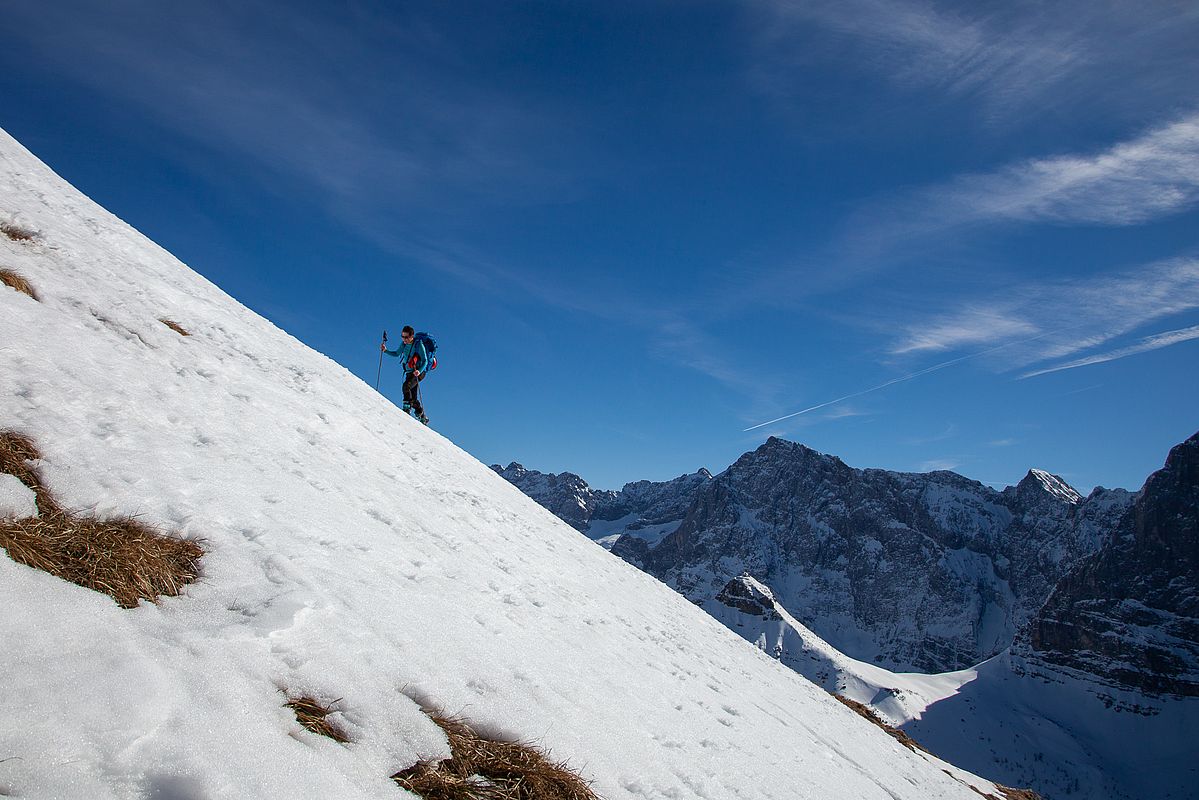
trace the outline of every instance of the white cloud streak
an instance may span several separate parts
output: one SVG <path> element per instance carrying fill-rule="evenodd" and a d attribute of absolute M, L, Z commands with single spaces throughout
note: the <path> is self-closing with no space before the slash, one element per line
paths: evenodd
<path fill-rule="evenodd" d="M 890 351 L 894 354 L 945 351 L 974 346 L 984 341 L 1009 342 L 1002 369 L 1016 369 L 1063 358 L 1100 346 L 1156 321 L 1199 309 L 1199 259 L 1183 258 L 1151 263 L 1131 270 L 1084 280 L 1067 280 L 1025 285 L 1012 289 L 1003 305 L 978 306 L 910 326 Z M 1044 333 L 1030 338 L 1016 339 L 1034 331 Z M 1053 371 L 1047 368 L 1033 372 Z"/>
<path fill-rule="evenodd" d="M 1199 338 L 1199 325 L 1161 333 L 1146 337 L 1131 345 L 1107 352 L 1090 356 L 1059 365 L 1025 373 L 1019 377 L 1024 379 L 1059 371 L 1111 361 L 1143 353 Z"/>
<path fill-rule="evenodd" d="M 890 350 L 895 355 L 924 351 L 944 351 L 956 347 L 974 345 L 1020 336 L 1025 337 L 1042 332 L 1038 325 L 995 308 L 978 307 L 968 309 L 922 327 L 909 330 L 907 337 Z"/>
<path fill-rule="evenodd" d="M 742 302 L 784 303 L 807 292 L 842 288 L 870 273 L 926 258 L 947 242 L 959 247 L 968 233 L 1031 225 L 1075 225 L 1121 227 L 1150 223 L 1199 208 L 1199 111 L 1193 111 L 1095 153 L 1049 156 L 1013 162 L 992 171 L 967 174 L 868 203 L 848 218 L 818 258 L 800 259 L 737 289 Z M 992 341 L 994 336 L 1019 336 L 1047 327 L 1014 304 L 988 301 L 907 331 L 906 337 L 894 345 L 894 353 L 947 350 L 957 345 Z M 1137 275 L 1125 287 L 1096 288 L 1105 306 L 1110 298 L 1121 304 L 1138 302 Z M 836 270 L 818 268 L 817 264 L 836 264 Z M 1067 293 L 1077 287 L 1062 285 Z M 794 280 L 802 270 L 804 280 Z"/>
<path fill-rule="evenodd" d="M 1065 223 L 1121 226 L 1139 224 L 1188 209 L 1199 202 L 1199 113 L 1195 113 L 1090 156 L 1069 155 L 1027 160 L 992 173 L 963 176 L 947 184 L 923 191 L 917 200 L 928 209 L 926 213 L 946 225 L 1000 221 Z"/>
<path fill-rule="evenodd" d="M 786 84 L 796 71 L 794 52 L 808 42 L 801 40 L 804 29 L 814 27 L 856 46 L 853 61 L 883 73 L 900 86 L 931 86 L 953 95 L 983 95 L 993 107 L 1007 107 L 1036 95 L 1088 62 L 1087 44 L 1076 31 L 1053 24 L 1043 14 L 986 16 L 945 11 L 921 0 L 767 0 L 751 4 L 764 16 L 759 45 L 763 62 L 758 68 L 779 93 L 786 93 Z"/>
<path fill-rule="evenodd" d="M 953 470 L 961 466 L 962 462 L 959 460 L 951 458 L 940 458 L 922 461 L 919 465 L 917 472 L 944 471 Z"/>
<path fill-rule="evenodd" d="M 1022 160 L 991 171 L 963 175 L 866 206 L 850 219 L 842 236 L 842 257 L 852 263 L 872 263 L 885 256 L 890 261 L 927 248 L 929 242 L 960 234 L 963 230 L 1037 224 L 1121 227 L 1143 224 L 1185 212 L 1199 206 L 1199 112 L 1193 112 L 1097 152 L 1051 156 Z"/>
<path fill-rule="evenodd" d="M 1170 2 L 1151 4 L 1120 0 L 1105 3 L 1100 10 L 1086 0 L 1060 0 L 1054 3 L 1014 1 L 1002 4 L 958 4 L 954 7 L 931 0 L 745 0 L 757 20 L 752 76 L 759 89 L 783 99 L 799 94 L 804 75 L 814 58 L 838 62 L 848 69 L 877 73 L 902 90 L 930 90 L 948 97 L 976 99 L 988 121 L 1024 119 L 1016 113 L 1036 105 L 1060 110 L 1090 104 L 1110 115 L 1124 109 L 1175 106 L 1194 94 L 1176 79 L 1196 67 L 1195 37 L 1199 31 L 1199 13 L 1192 4 Z"/>
<path fill-rule="evenodd" d="M 1101 345 L 1159 319 L 1199 308 L 1199 259 L 1174 259 L 1150 264 L 1131 271 L 1087 281 L 1065 281 L 1025 286 L 1015 291 L 1007 307 L 979 307 L 911 327 L 890 352 L 897 354 L 952 350 L 988 342 L 998 342 L 995 346 L 950 359 L 921 370 L 745 428 L 748 432 L 890 387 L 966 361 L 1006 351 L 1003 370 L 1059 359 Z M 1149 337 L 1133 345 L 1110 352 L 1027 372 L 1021 378 L 1122 358 L 1199 337 L 1199 325 Z"/>

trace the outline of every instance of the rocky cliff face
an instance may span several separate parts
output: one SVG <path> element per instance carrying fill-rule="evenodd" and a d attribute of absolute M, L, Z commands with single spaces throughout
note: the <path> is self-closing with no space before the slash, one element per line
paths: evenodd
<path fill-rule="evenodd" d="M 1048 601 L 1021 638 L 1016 649 L 1034 664 L 1069 668 L 1089 674 L 1115 685 L 1153 694 L 1199 696 L 1199 433 L 1172 449 L 1163 468 L 1151 476 L 1107 543 L 1059 582 Z"/>
<path fill-rule="evenodd" d="M 541 505 L 577 529 L 609 546 L 621 537 L 642 543 L 659 541 L 666 528 L 673 529 L 684 517 L 699 487 L 713 479 L 711 473 L 705 469 L 664 482 L 639 481 L 628 483 L 619 491 L 593 489 L 579 476 L 569 472 L 553 474 L 529 470 L 515 462 L 504 468 L 494 464 L 491 468 Z"/>
<path fill-rule="evenodd" d="M 660 484 L 641 482 L 596 499 L 584 530 L 610 547 L 614 553 L 660 578 L 699 604 L 708 606 L 733 578 L 746 573 L 772 587 L 776 596 L 801 622 L 842 652 L 895 669 L 938 672 L 975 664 L 1009 646 L 1017 630 L 1031 620 L 1061 576 L 1084 557 L 1095 553 L 1133 498 L 1127 491 L 1101 489 L 1084 499 L 1058 477 L 1034 469 L 1017 485 L 1001 493 L 951 472 L 912 474 L 850 468 L 838 459 L 774 437 L 715 477 L 703 471 Z M 562 501 L 528 492 L 551 510 Z M 566 504 L 572 512 L 588 503 Z"/>
<path fill-rule="evenodd" d="M 633 525 L 650 526 L 679 521 L 685 516 L 698 490 L 714 478 L 707 469 L 702 468 L 696 472 L 663 482 L 639 481 L 626 484 L 621 490 L 597 505 L 592 521 L 614 521 L 634 516 Z"/>
<path fill-rule="evenodd" d="M 771 439 L 700 489 L 683 523 L 657 546 L 631 553 L 618 545 L 614 549 L 697 602 L 703 603 L 743 572 L 771 586 L 780 602 L 816 633 L 842 652 L 892 668 L 936 672 L 969 666 L 1003 650 L 1042 605 L 1059 578 L 1080 559 L 1098 550 L 1103 533 L 1132 500 L 1128 492 L 1100 490 L 1085 500 L 1059 478 L 1034 470 L 1018 485 L 1001 493 L 951 472 L 912 474 L 850 468 L 838 459 L 783 440 Z"/>
<path fill-rule="evenodd" d="M 559 518 L 581 531 L 587 528 L 597 505 L 606 500 L 610 500 L 615 496 L 615 492 L 593 489 L 579 476 L 569 472 L 550 474 L 528 469 L 515 461 L 506 466 L 492 465 L 492 469 Z"/>

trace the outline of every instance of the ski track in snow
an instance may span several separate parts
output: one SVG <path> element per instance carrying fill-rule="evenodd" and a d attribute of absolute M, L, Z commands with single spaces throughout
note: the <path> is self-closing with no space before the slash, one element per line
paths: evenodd
<path fill-rule="evenodd" d="M 0 732 L 0 794 L 52 798 L 405 797 L 387 777 L 421 759 L 448 757 L 446 740 L 415 702 L 421 697 L 489 732 L 535 742 L 578 768 L 604 798 L 967 799 L 979 796 L 944 768 L 991 792 L 993 785 L 902 747 L 671 591 L 567 527 L 448 440 L 406 417 L 359 379 L 251 312 L 56 177 L 0 131 L 0 213 L 39 232 L 33 244 L 0 239 L 0 265 L 19 270 L 37 287 L 42 303 L 0 286 L 0 427 L 28 434 L 41 449 L 40 475 L 65 506 L 101 516 L 131 514 L 167 533 L 203 541 L 202 578 L 179 596 L 125 611 L 106 597 L 0 557 L 0 665 L 7 720 Z M 336 703 L 334 719 L 352 740 L 346 747 L 302 730 L 284 704 L 284 692 Z M 26 514 L 29 498 L 8 480 L 0 484 L 0 513 Z M 185 338 L 159 322 L 169 317 L 193 334 Z"/>

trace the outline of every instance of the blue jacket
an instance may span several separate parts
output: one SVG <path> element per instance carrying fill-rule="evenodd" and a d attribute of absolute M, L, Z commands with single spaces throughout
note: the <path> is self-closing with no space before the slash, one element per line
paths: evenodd
<path fill-rule="evenodd" d="M 417 339 L 412 342 L 403 344 L 395 350 L 385 350 L 387 355 L 400 358 L 404 366 L 405 373 L 410 373 L 418 370 L 422 375 L 425 373 L 428 362 L 428 357 L 423 343 Z"/>

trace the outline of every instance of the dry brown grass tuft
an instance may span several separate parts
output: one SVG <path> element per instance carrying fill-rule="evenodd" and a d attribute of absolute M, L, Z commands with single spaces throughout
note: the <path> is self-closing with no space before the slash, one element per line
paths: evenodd
<path fill-rule="evenodd" d="M 134 518 L 99 520 L 59 511 L 34 518 L 0 522 L 0 544 L 14 561 L 42 570 L 81 586 L 108 594 L 123 608 L 135 608 L 141 598 L 154 601 L 161 595 L 173 596 L 198 577 L 198 560 L 204 553 L 195 542 L 164 537 Z"/>
<path fill-rule="evenodd" d="M 0 471 L 13 475 L 35 492 L 40 516 L 15 520 L 0 520 L 0 545 L 14 561 L 42 570 L 78 585 L 108 594 L 122 607 L 134 608 L 142 598 L 154 601 L 161 595 L 178 595 L 184 585 L 198 578 L 198 561 L 204 552 L 196 542 L 162 536 L 143 523 L 130 517 L 104 520 L 84 516 L 64 510 L 48 489 L 41 484 L 36 469 L 27 463 L 40 458 L 37 449 L 28 438 L 11 431 L 0 432 Z"/>
<path fill-rule="evenodd" d="M 33 240 L 37 237 L 34 232 L 19 225 L 13 222 L 5 221 L 0 221 L 0 233 L 13 241 L 24 242 L 28 242 Z"/>
<path fill-rule="evenodd" d="M 418 794 L 427 800 L 600 800 L 586 782 L 563 763 L 551 761 L 535 748 L 525 743 L 496 741 L 483 738 L 462 721 L 448 718 L 434 712 L 427 712 L 432 720 L 446 733 L 452 751 L 452 758 L 436 763 L 422 762 L 391 777 L 402 787 Z"/>
<path fill-rule="evenodd" d="M 902 744 L 913 750 L 929 751 L 914 740 L 905 732 L 887 724 L 871 709 L 866 705 L 832 692 L 836 699 L 856 713 L 882 729 Z"/>
<path fill-rule="evenodd" d="M 183 336 L 190 336 L 190 333 L 177 323 L 172 320 L 165 318 L 161 318 L 159 321 L 176 332 Z"/>
<path fill-rule="evenodd" d="M 39 509 L 46 513 L 58 510 L 57 504 L 49 491 L 41 486 L 36 471 L 28 462 L 40 460 L 40 453 L 29 438 L 13 431 L 0 431 L 0 472 L 15 476 L 26 486 L 35 492 Z"/>
<path fill-rule="evenodd" d="M 4 268 L 0 268 L 0 282 L 14 289 L 27 295 L 35 300 L 39 299 L 32 287 L 24 277 L 18 273 L 9 269 Z"/>
<path fill-rule="evenodd" d="M 345 735 L 329 722 L 326 718 L 335 709 L 331 708 L 337 701 L 325 706 L 314 699 L 306 697 L 294 698 L 283 704 L 294 711 L 297 720 L 303 727 L 312 732 L 332 739 L 340 743 L 345 743 L 349 741 Z"/>

